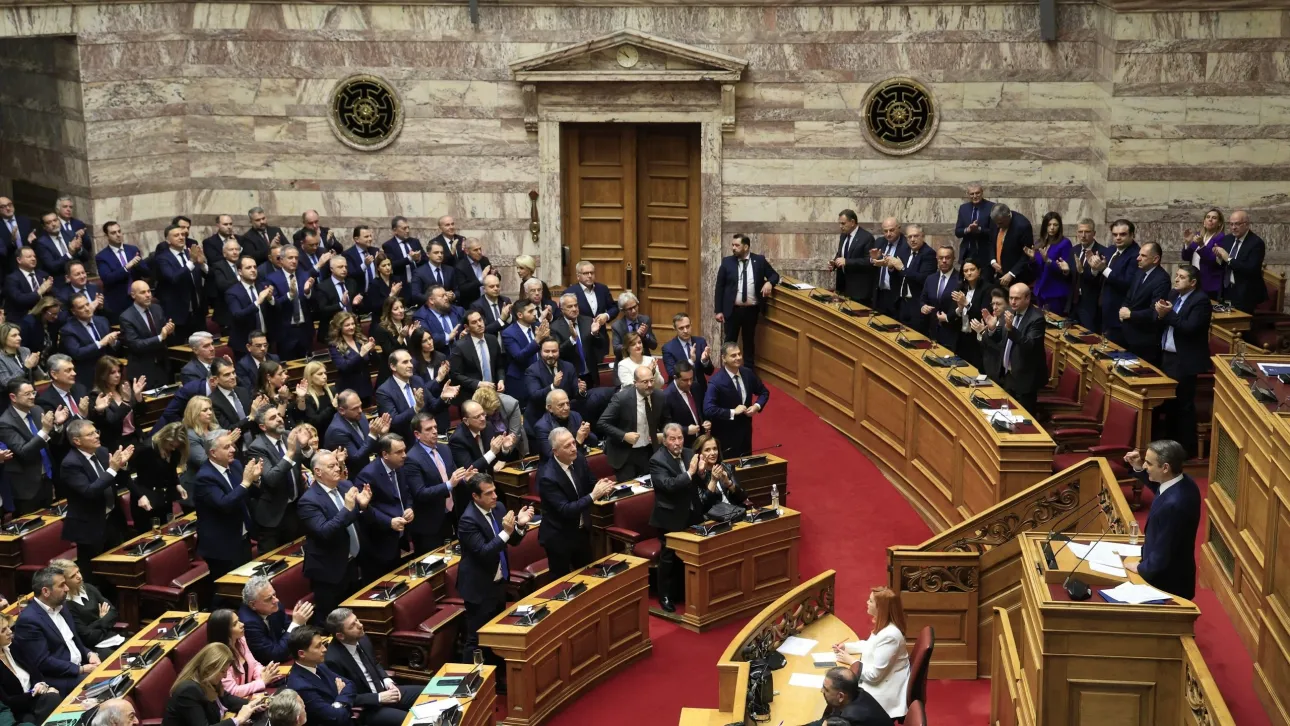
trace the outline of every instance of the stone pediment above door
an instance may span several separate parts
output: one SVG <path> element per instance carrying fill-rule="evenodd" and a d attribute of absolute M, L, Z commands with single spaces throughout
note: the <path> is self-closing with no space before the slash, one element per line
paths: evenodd
<path fill-rule="evenodd" d="M 537 129 L 537 83 L 579 83 L 704 82 L 721 84 L 722 127 L 726 132 L 734 128 L 734 85 L 739 79 L 748 62 L 742 59 L 631 29 L 625 29 L 590 40 L 558 48 L 514 61 L 510 66 L 513 78 L 522 84 L 526 128 Z"/>

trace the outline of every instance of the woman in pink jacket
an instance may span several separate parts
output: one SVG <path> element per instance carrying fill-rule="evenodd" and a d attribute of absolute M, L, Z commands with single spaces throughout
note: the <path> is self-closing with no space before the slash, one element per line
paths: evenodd
<path fill-rule="evenodd" d="M 260 664 L 251 653 L 244 637 L 244 626 L 234 611 L 227 609 L 216 609 L 207 620 L 207 642 L 227 645 L 235 658 L 221 681 L 225 692 L 241 698 L 249 698 L 255 694 L 265 691 L 269 683 L 277 679 L 278 663 Z"/>

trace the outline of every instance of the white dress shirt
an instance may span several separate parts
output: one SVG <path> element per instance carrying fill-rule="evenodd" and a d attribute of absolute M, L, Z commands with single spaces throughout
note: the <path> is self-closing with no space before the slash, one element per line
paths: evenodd
<path fill-rule="evenodd" d="M 591 313 L 590 317 L 595 318 L 598 314 L 598 301 L 593 286 L 591 287 L 582 286 L 583 291 Z"/>
<path fill-rule="evenodd" d="M 230 482 L 230 485 L 235 487 L 239 485 L 230 481 L 228 475 L 229 468 L 220 465 L 213 461 L 210 462 L 224 480 Z M 243 537 L 246 537 L 248 532 L 244 520 L 243 522 L 242 533 Z"/>
<path fill-rule="evenodd" d="M 32 688 L 32 683 L 30 674 L 18 663 L 11 650 L 10 645 L 3 648 L 4 653 L 13 673 L 20 683 L 23 693 L 30 692 Z"/>
<path fill-rule="evenodd" d="M 358 650 L 358 646 L 342 642 L 342 646 L 347 650 L 357 665 L 364 679 L 373 693 L 378 693 L 382 690 L 373 679 L 373 676 L 368 671 Z"/>
<path fill-rule="evenodd" d="M 472 501 L 472 503 L 488 522 L 491 530 L 493 521 L 491 513 Z M 505 543 L 509 540 L 510 534 L 503 528 L 501 528 L 499 522 L 499 531 L 496 535 Z M 494 583 L 502 580 L 502 569 L 500 559 L 497 570 L 493 579 Z"/>
<path fill-rule="evenodd" d="M 38 604 L 50 617 L 65 642 L 70 654 L 69 661 L 78 666 L 83 665 L 82 656 L 75 642 L 74 635 L 64 618 L 60 616 L 62 606 L 56 609 L 50 607 L 38 598 L 33 598 L 32 601 Z"/>

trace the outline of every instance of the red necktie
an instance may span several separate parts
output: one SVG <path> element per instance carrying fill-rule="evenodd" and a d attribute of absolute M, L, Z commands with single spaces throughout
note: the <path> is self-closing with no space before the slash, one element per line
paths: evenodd
<path fill-rule="evenodd" d="M 81 414 L 75 401 L 74 397 L 68 394 L 67 399 L 71 411 L 76 417 L 81 417 Z"/>
<path fill-rule="evenodd" d="M 687 390 L 684 393 L 687 402 L 690 408 L 691 412 L 695 419 L 695 423 L 698 424 L 697 410 L 695 407 L 694 401 L 692 397 L 691 392 Z"/>

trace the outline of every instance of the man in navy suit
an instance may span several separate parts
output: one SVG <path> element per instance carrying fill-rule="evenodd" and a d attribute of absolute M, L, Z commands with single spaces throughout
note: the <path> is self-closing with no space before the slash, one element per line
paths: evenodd
<path fill-rule="evenodd" d="M 1009 309 L 1003 312 L 1003 347 L 1001 364 L 1004 368 L 1005 390 L 1016 399 L 1027 412 L 1035 411 L 1038 392 L 1047 382 L 1049 377 L 1044 348 L 1046 325 L 1043 311 L 1032 305 L 1031 290 L 1023 283 L 1016 283 L 1008 289 Z M 993 318 L 986 319 L 983 313 L 983 318 L 988 325 Z"/>
<path fill-rule="evenodd" d="M 74 239 L 80 239 L 83 243 L 83 249 L 88 250 L 93 249 L 92 232 L 82 220 L 76 218 L 73 199 L 66 194 L 56 199 L 55 210 L 60 227 L 60 232 L 64 240 L 70 243 Z"/>
<path fill-rule="evenodd" d="M 1144 457 L 1135 450 L 1126 454 L 1123 461 L 1132 468 L 1134 477 L 1152 490 L 1155 495 L 1145 527 L 1145 540 L 1138 563 L 1126 563 L 1125 568 L 1136 572 L 1152 586 L 1176 596 L 1191 599 L 1195 598 L 1195 541 L 1200 519 L 1201 499 L 1197 483 L 1183 471 L 1187 453 L 1179 443 L 1171 440 L 1156 440 L 1149 445 Z"/>
<path fill-rule="evenodd" d="M 702 377 L 696 375 L 696 370 L 687 359 L 677 362 L 669 384 L 664 391 L 666 406 L 663 420 L 681 425 L 685 444 L 689 448 L 700 434 L 710 432 L 712 423 L 705 418 L 702 407 L 703 397 L 696 390 L 697 382 Z"/>
<path fill-rule="evenodd" d="M 901 232 L 898 220 L 894 217 L 883 220 L 882 225 L 883 237 L 876 240 L 873 248 L 879 251 L 880 256 L 872 260 L 872 264 L 876 269 L 877 280 L 874 296 L 874 307 L 879 313 L 899 320 L 903 277 L 903 260 L 908 259 L 909 249 L 907 240 Z"/>
<path fill-rule="evenodd" d="M 706 391 L 707 378 L 715 371 L 707 341 L 702 337 L 693 335 L 692 321 L 686 312 L 674 314 L 673 321 L 675 337 L 663 345 L 662 350 L 663 365 L 669 379 L 675 378 L 677 364 L 682 361 L 687 361 L 692 367 L 695 374 L 692 389 L 695 398 L 701 402 Z"/>
<path fill-rule="evenodd" d="M 235 370 L 238 385 L 249 390 L 255 390 L 260 368 L 266 361 L 282 362 L 278 355 L 268 353 L 268 335 L 261 331 L 252 331 L 248 336 L 245 348 L 246 353 L 238 359 Z"/>
<path fill-rule="evenodd" d="M 457 281 L 455 269 L 445 262 L 444 247 L 442 243 L 431 242 L 428 248 L 426 264 L 418 267 L 414 273 L 410 294 L 414 300 L 423 300 L 427 292 L 435 285 L 443 287 L 451 304 L 456 298 Z"/>
<path fill-rule="evenodd" d="M 31 669 L 30 675 L 33 682 L 44 682 L 64 694 L 70 693 L 83 678 L 100 664 L 99 656 L 84 644 L 76 631 L 76 625 L 71 612 L 64 606 L 69 590 L 62 571 L 51 565 L 38 571 L 32 578 L 33 599 L 28 606 L 22 609 L 13 628 L 14 640 L 11 646 L 20 663 Z"/>
<path fill-rule="evenodd" d="M 1108 256 L 1107 248 L 1095 240 L 1095 223 L 1091 218 L 1081 219 L 1077 227 L 1077 240 L 1073 252 L 1079 277 L 1078 299 L 1075 308 L 1075 318 L 1080 325 L 1095 333 L 1100 333 L 1102 329 L 1099 301 L 1104 277 L 1092 269 L 1090 261 L 1095 258 L 1104 258 Z"/>
<path fill-rule="evenodd" d="M 414 318 L 422 322 L 422 327 L 434 338 L 436 350 L 447 355 L 463 330 L 464 310 L 452 304 L 449 291 L 438 283 L 429 285 L 424 294 L 425 305 L 415 313 Z M 427 266 L 418 270 L 418 274 L 431 267 Z"/>
<path fill-rule="evenodd" d="M 450 516 L 455 517 L 454 487 L 462 482 L 469 472 L 466 468 L 454 468 L 453 456 L 449 447 L 438 442 L 438 426 L 433 415 L 422 413 L 413 418 L 412 427 L 414 443 L 409 447 L 404 470 L 413 502 L 411 506 L 414 515 L 407 529 L 416 554 L 421 555 L 442 545 L 451 535 Z"/>
<path fill-rule="evenodd" d="M 482 406 L 473 400 L 466 400 L 461 407 L 461 422 L 456 428 L 449 442 L 455 464 L 462 468 L 471 468 L 483 472 L 490 472 L 503 462 L 518 458 L 518 435 L 514 433 L 496 434 L 488 422 Z"/>
<path fill-rule="evenodd" d="M 1229 227 L 1231 231 L 1224 244 L 1215 250 L 1216 260 L 1224 267 L 1223 282 L 1223 295 L 1239 310 L 1250 313 L 1267 299 L 1267 288 L 1263 278 L 1263 265 L 1266 253 L 1266 244 L 1261 237 L 1250 230 L 1248 213 L 1238 209 L 1229 216 Z"/>
<path fill-rule="evenodd" d="M 458 520 L 458 537 L 461 547 L 461 558 L 457 573 L 457 589 L 465 604 L 465 629 L 462 656 L 465 662 L 471 662 L 474 650 L 478 647 L 478 629 L 504 610 L 509 570 L 506 548 L 517 546 L 525 534 L 532 515 L 532 507 L 524 507 L 517 512 L 510 512 L 499 502 L 494 482 L 487 473 L 477 473 L 469 477 L 465 487 L 470 496 L 469 503 L 463 507 Z"/>
<path fill-rule="evenodd" d="M 312 234 L 318 237 L 324 249 L 331 251 L 338 255 L 343 254 L 344 248 L 340 241 L 335 238 L 335 233 L 331 228 L 320 225 L 320 216 L 315 209 L 310 209 L 301 214 L 301 227 L 292 234 L 292 242 L 295 246 L 299 247 L 307 235 Z"/>
<path fill-rule="evenodd" d="M 395 216 L 391 221 L 392 237 L 381 245 L 386 257 L 391 260 L 394 278 L 404 282 L 406 287 L 412 284 L 416 268 L 425 263 L 426 259 L 420 240 L 410 236 L 410 228 L 406 218 L 402 216 Z"/>
<path fill-rule="evenodd" d="M 453 384 L 442 385 L 436 378 L 428 387 L 422 378 L 413 375 L 413 363 L 411 355 L 405 349 L 395 349 L 386 360 L 393 374 L 376 389 L 375 398 L 378 414 L 388 415 L 390 419 L 390 431 L 407 441 L 411 441 L 411 422 L 418 413 L 424 411 L 434 413 L 447 408 L 447 402 L 435 391 L 454 399 L 459 388 Z"/>
<path fill-rule="evenodd" d="M 601 329 L 607 328 L 618 315 L 618 307 L 607 286 L 596 281 L 596 273 L 594 264 L 585 260 L 577 263 L 575 267 L 578 283 L 567 288 L 564 294 L 573 294 L 577 297 L 580 314 L 599 322 Z"/>
<path fill-rule="evenodd" d="M 936 251 L 937 272 L 926 279 L 920 298 L 921 307 L 920 311 L 925 317 L 930 336 L 936 342 L 952 351 L 956 349 L 959 327 L 955 313 L 956 305 L 952 298 L 952 293 L 961 289 L 961 278 L 955 268 L 955 255 L 953 247 L 945 245 Z"/>
<path fill-rule="evenodd" d="M 717 274 L 715 293 L 716 320 L 724 326 L 724 342 L 734 342 L 742 336 L 743 345 L 748 351 L 747 359 L 750 365 L 755 361 L 755 330 L 763 300 L 771 295 L 774 286 L 779 283 L 780 277 L 763 255 L 750 253 L 750 239 L 744 234 L 734 234 L 731 243 L 732 255 L 723 258 Z"/>
<path fill-rule="evenodd" d="M 1138 271 L 1133 278 L 1118 313 L 1124 345 L 1127 350 L 1153 365 L 1159 366 L 1161 362 L 1161 339 L 1155 307 L 1156 303 L 1166 299 L 1170 288 L 1169 274 L 1160 267 L 1160 247 L 1155 243 L 1146 243 L 1140 247 L 1137 262 Z"/>
<path fill-rule="evenodd" d="M 967 201 L 961 205 L 958 210 L 954 235 L 960 239 L 958 258 L 960 266 L 970 260 L 976 262 L 980 270 L 984 272 L 992 270 L 991 263 L 990 245 L 993 241 L 991 234 L 990 212 L 994 205 L 991 201 L 985 199 L 982 186 L 977 182 L 967 186 Z"/>
<path fill-rule="evenodd" d="M 278 349 L 284 360 L 296 360 L 307 356 L 312 346 L 313 331 L 312 296 L 316 280 L 306 271 L 299 269 L 299 250 L 289 246 L 281 255 L 282 267 L 268 275 L 267 282 L 272 285 L 275 297 L 274 308 L 277 312 L 279 334 Z"/>
<path fill-rule="evenodd" d="M 314 459 L 315 486 L 310 486 L 299 499 L 299 518 L 305 534 L 303 571 L 315 595 L 315 623 L 320 621 L 354 591 L 359 578 L 358 561 L 361 551 L 358 521 L 371 502 L 373 494 L 369 487 L 358 487 L 341 478 L 341 464 L 332 452 L 323 450 Z M 370 580 L 384 573 L 365 573 Z"/>
<path fill-rule="evenodd" d="M 840 236 L 836 253 L 829 263 L 829 269 L 834 272 L 834 288 L 837 293 L 868 306 L 874 306 L 874 292 L 877 286 L 878 271 L 869 252 L 875 248 L 875 240 L 872 234 L 858 225 L 858 216 L 854 210 L 845 209 L 838 216 Z"/>
<path fill-rule="evenodd" d="M 537 420 L 533 427 L 533 438 L 537 444 L 540 464 L 552 458 L 550 435 L 553 430 L 562 427 L 572 432 L 581 454 L 585 456 L 587 447 L 599 445 L 599 440 L 592 431 L 590 422 L 583 419 L 578 412 L 572 409 L 569 397 L 565 390 L 557 388 L 547 393 L 544 398 L 545 402 L 544 415 Z"/>
<path fill-rule="evenodd" d="M 1030 221 L 1023 215 L 1010 209 L 1007 205 L 1000 203 L 994 205 L 990 212 L 991 227 L 990 231 L 995 237 L 988 242 L 989 266 L 1001 286 L 1008 287 L 1017 282 L 1031 283 L 1034 277 L 1029 256 L 1025 252 L 1026 248 L 1034 247 L 1034 233 Z"/>
<path fill-rule="evenodd" d="M 186 247 L 186 238 L 182 229 L 172 225 L 165 229 L 165 247 L 158 250 L 153 259 L 154 271 L 157 282 L 155 293 L 158 302 L 174 322 L 179 336 L 185 338 L 199 330 L 204 330 L 207 310 L 204 292 L 204 277 L 206 270 L 206 259 L 200 246 Z"/>
<path fill-rule="evenodd" d="M 233 351 L 245 350 L 251 332 L 257 331 L 270 335 L 275 332 L 278 315 L 275 305 L 274 290 L 273 286 L 257 281 L 257 267 L 253 258 L 243 256 L 239 261 L 240 280 L 229 288 L 225 294 L 225 300 L 230 313 L 231 327 L 229 344 Z"/>
<path fill-rule="evenodd" d="M 263 464 L 254 458 L 244 466 L 234 458 L 237 452 L 237 439 L 233 432 L 224 430 L 216 437 L 208 453 L 208 460 L 198 471 L 195 487 L 198 535 L 197 554 L 207 562 L 212 577 L 216 579 L 251 560 L 249 533 L 254 529 L 247 499 L 258 495 L 258 488 Z"/>
<path fill-rule="evenodd" d="M 145 377 L 148 388 L 156 388 L 170 383 L 172 379 L 167 349 L 167 341 L 173 337 L 175 330 L 174 322 L 169 321 L 161 307 L 153 302 L 152 292 L 148 282 L 144 280 L 132 282 L 130 295 L 133 303 L 120 312 L 121 350 L 129 362 L 128 377 L 132 380 L 139 377 Z"/>
<path fill-rule="evenodd" d="M 730 342 L 723 344 L 721 357 L 722 367 L 710 378 L 703 405 L 705 417 L 712 422 L 712 432 L 721 444 L 723 458 L 729 458 L 748 455 L 752 449 L 752 418 L 761 412 L 769 399 L 769 392 L 751 368 L 743 367 L 743 355 L 738 345 Z"/>
<path fill-rule="evenodd" d="M 117 501 L 117 488 L 129 488 L 144 511 L 152 511 L 152 506 L 143 491 L 136 487 L 126 468 L 135 448 L 130 446 L 111 452 L 100 445 L 100 437 L 94 423 L 85 419 L 75 419 L 67 423 L 66 436 L 72 447 L 62 462 L 60 478 L 68 506 L 61 537 L 66 541 L 77 543 L 77 564 L 88 579 L 93 577 L 92 558 L 124 542 L 126 529 L 125 517 Z"/>
<path fill-rule="evenodd" d="M 607 337 L 606 328 L 591 317 L 581 314 L 577 294 L 564 293 L 559 300 L 560 315 L 554 317 L 550 324 L 552 334 L 560 341 L 560 357 L 572 365 L 579 378 L 590 388 L 595 388 L 599 383 L 599 362 L 604 359 Z"/>
<path fill-rule="evenodd" d="M 462 256 L 453 264 L 457 281 L 457 304 L 466 307 L 471 305 L 481 297 L 484 277 L 492 272 L 491 262 L 483 253 L 482 244 L 479 239 L 472 238 L 462 243 Z M 451 254 L 447 254 L 445 261 L 451 258 Z"/>
<path fill-rule="evenodd" d="M 277 662 L 282 663 L 289 661 L 288 634 L 308 622 L 314 611 L 313 603 L 303 600 L 297 602 L 289 618 L 280 603 L 270 579 L 262 575 L 255 575 L 248 579 L 242 590 L 242 603 L 238 610 L 238 618 L 243 623 L 245 631 L 244 637 L 253 656 L 261 663 Z"/>
<path fill-rule="evenodd" d="M 99 359 L 115 350 L 120 335 L 120 331 L 112 331 L 106 317 L 95 316 L 89 300 L 83 295 L 77 295 L 71 298 L 70 305 L 73 318 L 64 325 L 60 335 L 61 348 L 75 361 L 77 382 L 89 387 L 94 384 L 94 369 Z"/>
<path fill-rule="evenodd" d="M 1169 300 L 1158 300 L 1153 307 L 1161 328 L 1162 369 L 1165 374 L 1178 382 L 1174 401 L 1167 402 L 1167 414 L 1165 418 L 1174 440 L 1179 442 L 1190 456 L 1197 451 L 1197 416 L 1195 402 L 1198 375 L 1212 371 L 1209 349 L 1209 332 L 1212 313 L 1211 301 L 1199 286 L 1200 274 L 1198 269 L 1185 263 L 1174 272 L 1173 289 Z"/>
<path fill-rule="evenodd" d="M 242 245 L 241 239 L 235 234 L 232 215 L 220 214 L 217 218 L 217 228 L 215 233 L 202 240 L 202 247 L 207 259 L 214 261 L 222 258 L 225 247 L 231 243 L 237 243 L 237 248 L 240 252 Z"/>
<path fill-rule="evenodd" d="M 3 252 L 4 268 L 6 272 L 13 268 L 9 261 L 17 250 L 25 246 L 31 245 L 35 240 L 32 223 L 29 217 L 15 214 L 13 201 L 7 197 L 0 196 L 0 252 Z"/>
<path fill-rule="evenodd" d="M 539 529 L 539 542 L 547 553 L 550 575 L 555 579 L 589 564 L 593 559 L 590 539 L 592 506 L 594 502 L 605 499 L 615 487 L 615 479 L 607 477 L 594 481 L 585 457 L 581 456 L 575 436 L 569 429 L 557 427 L 548 434 L 552 457 L 543 464 L 538 472 L 537 488 L 541 499 L 542 525 Z"/>
<path fill-rule="evenodd" d="M 641 337 L 644 355 L 653 355 L 658 344 L 651 318 L 640 312 L 640 302 L 636 295 L 628 291 L 620 294 L 618 300 L 621 316 L 611 324 L 613 347 L 616 360 L 620 360 L 628 354 L 623 349 L 623 342 L 628 334 L 634 333 Z"/>
<path fill-rule="evenodd" d="M 38 262 L 34 247 L 22 247 L 18 251 L 15 271 L 6 276 L 4 286 L 4 294 L 6 319 L 11 322 L 19 322 L 39 302 L 40 298 L 48 293 L 54 285 L 53 278 L 38 268 Z"/>
<path fill-rule="evenodd" d="M 61 275 L 66 268 L 66 264 L 73 260 L 88 261 L 90 255 L 85 243 L 87 232 L 82 224 L 78 232 L 71 235 L 63 234 L 58 215 L 52 212 L 43 215 L 41 220 L 43 231 L 34 244 L 41 269 L 54 276 Z"/>
<path fill-rule="evenodd" d="M 1128 219 L 1118 219 L 1111 224 L 1111 234 L 1114 245 L 1110 257 L 1096 256 L 1091 258 L 1089 264 L 1094 273 L 1103 277 L 1100 301 L 1102 330 L 1109 340 L 1121 346 L 1125 344 L 1119 313 L 1130 287 L 1140 275 L 1138 268 L 1139 247 L 1134 239 L 1135 227 Z"/>
<path fill-rule="evenodd" d="M 515 323 L 502 330 L 501 341 L 509 360 L 505 376 L 506 389 L 524 405 L 527 403 L 524 378 L 526 370 L 538 359 L 539 342 L 550 335 L 550 326 L 548 322 L 537 323 L 538 310 L 536 305 L 530 300 L 521 300 L 514 305 Z"/>
<path fill-rule="evenodd" d="M 378 457 L 360 471 L 354 483 L 359 487 L 370 488 L 372 495 L 371 501 L 364 513 L 362 524 L 365 536 L 360 557 L 360 569 L 367 577 L 376 577 L 392 570 L 399 564 L 405 530 L 414 519 L 413 496 L 404 466 L 407 458 L 407 446 L 397 434 L 386 434 L 378 440 Z"/>
<path fill-rule="evenodd" d="M 483 313 L 473 308 L 465 314 L 466 335 L 461 335 L 453 346 L 450 358 L 451 379 L 460 389 L 460 400 L 468 400 L 481 385 L 492 385 L 500 391 L 505 391 L 503 357 L 500 345 L 495 336 L 487 334 Z"/>
<path fill-rule="evenodd" d="M 445 263 L 453 267 L 465 255 L 467 240 L 464 236 L 457 234 L 455 220 L 452 216 L 446 215 L 438 218 L 437 222 L 438 234 L 429 240 L 427 244 L 437 242 L 443 244 L 445 251 Z"/>
<path fill-rule="evenodd" d="M 560 350 L 559 341 L 553 336 L 548 336 L 540 341 L 539 357 L 525 372 L 525 395 L 527 399 L 527 406 L 524 411 L 524 416 L 530 427 L 543 415 L 547 394 L 554 390 L 563 390 L 571 400 L 586 394 L 586 383 L 578 378 L 571 364 L 560 359 Z"/>
<path fill-rule="evenodd" d="M 887 267 L 896 271 L 899 276 L 897 318 L 901 324 L 922 333 L 927 333 L 927 318 L 922 313 L 921 294 L 927 279 L 936 273 L 935 252 L 925 242 L 925 234 L 919 225 L 910 225 L 906 231 L 904 248 L 899 248 L 895 256 L 882 260 Z"/>
<path fill-rule="evenodd" d="M 381 414 L 369 424 L 363 412 L 362 401 L 353 390 L 346 389 L 337 396 L 338 408 L 323 437 L 324 448 L 331 450 L 343 445 L 347 454 L 346 462 L 348 467 L 357 472 L 366 466 L 379 438 L 390 431 L 391 419 L 388 414 Z"/>
<path fill-rule="evenodd" d="M 354 723 L 352 710 L 356 705 L 356 691 L 353 683 L 337 674 L 325 664 L 327 645 L 323 631 L 311 625 L 307 625 L 293 631 L 288 637 L 288 650 L 294 661 L 287 679 L 286 687 L 296 692 L 304 703 L 307 723 L 323 726 L 349 726 Z"/>
<path fill-rule="evenodd" d="M 314 317 L 318 322 L 318 342 L 329 343 L 330 325 L 333 318 L 342 311 L 361 314 L 364 296 L 360 293 L 356 283 L 348 278 L 348 264 L 344 256 L 335 256 L 329 259 L 330 275 L 319 276 L 313 290 Z M 283 254 L 290 255 L 295 248 L 289 245 Z"/>
<path fill-rule="evenodd" d="M 372 643 L 366 635 L 364 626 L 355 613 L 347 608 L 338 608 L 327 615 L 326 624 L 333 637 L 326 650 L 326 664 L 330 669 L 351 682 L 355 690 L 354 705 L 362 710 L 366 726 L 402 726 L 411 708 L 423 690 L 423 685 L 397 685 L 378 661 Z"/>
<path fill-rule="evenodd" d="M 502 329 L 511 322 L 511 315 L 512 301 L 507 297 L 500 294 L 501 286 L 500 277 L 495 273 L 490 273 L 484 276 L 482 284 L 482 296 L 470 305 L 470 309 L 480 311 L 484 316 L 486 334 L 495 336 L 499 335 Z"/>
<path fill-rule="evenodd" d="M 106 309 L 110 317 L 126 308 L 130 303 L 129 290 L 133 282 L 145 278 L 148 271 L 138 248 L 124 243 L 124 237 L 120 225 L 114 221 L 109 221 L 101 227 L 109 244 L 95 256 L 96 269 L 102 285 L 107 305 Z"/>
<path fill-rule="evenodd" d="M 280 249 L 280 253 L 290 247 L 295 247 L 300 253 L 300 266 L 313 276 L 318 277 L 326 274 L 330 260 L 343 254 L 323 248 L 321 239 L 316 232 L 306 231 L 299 245 L 283 245 Z M 365 284 L 360 283 L 359 288 L 361 292 L 365 288 Z"/>
<path fill-rule="evenodd" d="M 369 283 L 376 278 L 377 256 L 383 253 L 374 247 L 374 234 L 371 227 L 367 225 L 358 225 L 353 230 L 353 245 L 342 253 L 347 261 L 347 271 L 351 280 L 357 283 L 359 291 L 366 295 Z M 391 283 L 399 281 L 393 279 Z"/>
<path fill-rule="evenodd" d="M 95 315 L 108 315 L 104 305 L 105 298 L 99 286 L 89 281 L 84 263 L 74 260 L 67 263 L 64 276 L 56 281 L 54 287 L 54 295 L 62 304 L 65 309 L 70 309 L 71 298 L 76 295 L 84 295 L 90 303 L 91 309 Z"/>

